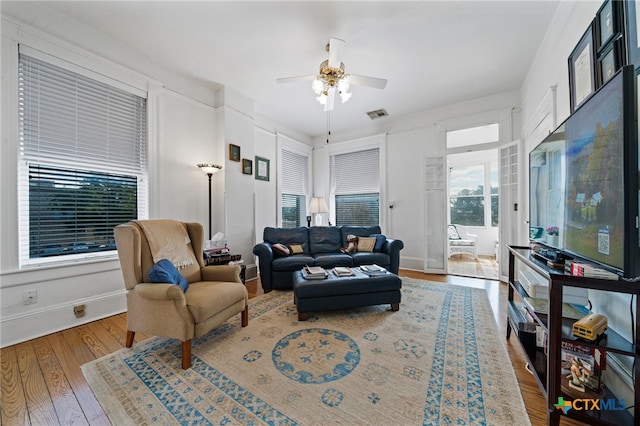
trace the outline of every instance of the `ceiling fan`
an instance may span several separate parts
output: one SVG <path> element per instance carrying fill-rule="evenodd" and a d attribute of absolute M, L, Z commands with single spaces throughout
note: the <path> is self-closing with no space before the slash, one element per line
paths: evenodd
<path fill-rule="evenodd" d="M 352 94 L 348 92 L 350 85 L 359 85 L 382 89 L 386 86 L 387 80 L 383 79 L 345 73 L 345 68 L 344 64 L 340 59 L 340 53 L 346 41 L 336 38 L 330 38 L 326 48 L 329 56 L 327 60 L 323 61 L 320 65 L 318 75 L 313 75 L 283 78 L 278 78 L 277 83 L 287 83 L 305 81 L 312 81 L 312 90 L 318 95 L 316 99 L 323 105 L 325 111 L 330 111 L 333 109 L 336 92 L 340 95 L 343 103 L 350 98 Z"/>

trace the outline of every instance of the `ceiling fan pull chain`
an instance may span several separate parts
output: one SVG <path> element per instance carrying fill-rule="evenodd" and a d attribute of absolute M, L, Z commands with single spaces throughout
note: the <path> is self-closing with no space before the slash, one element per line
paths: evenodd
<path fill-rule="evenodd" d="M 327 137 L 326 141 L 327 145 L 329 143 L 329 139 L 331 134 L 330 127 L 330 111 L 327 111 Z"/>

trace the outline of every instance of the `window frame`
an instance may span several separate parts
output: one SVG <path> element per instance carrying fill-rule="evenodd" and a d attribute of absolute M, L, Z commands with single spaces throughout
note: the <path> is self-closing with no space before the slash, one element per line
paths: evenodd
<path fill-rule="evenodd" d="M 306 226 L 306 218 L 309 214 L 308 209 L 311 198 L 312 166 L 312 148 L 305 144 L 280 133 L 276 133 L 276 138 L 278 171 L 277 182 L 277 226 L 284 227 L 283 206 L 283 195 L 303 196 L 305 202 L 301 203 L 300 218 L 300 226 Z M 306 166 L 307 170 L 306 183 L 304 190 L 304 194 L 290 194 L 283 191 L 285 171 L 283 168 L 283 159 L 284 155 L 284 151 L 307 158 L 307 162 Z"/>
<path fill-rule="evenodd" d="M 57 57 L 42 52 L 21 44 L 17 50 L 18 56 L 24 55 L 63 69 L 67 72 L 76 74 L 94 81 L 125 92 L 129 95 L 134 95 L 144 100 L 142 115 L 143 134 L 139 134 L 144 145 L 140 148 L 143 152 L 138 170 L 127 169 L 126 167 L 111 165 L 83 163 L 65 158 L 59 158 L 44 155 L 40 158 L 21 155 L 24 151 L 21 149 L 18 156 L 17 173 L 18 190 L 17 194 L 18 248 L 18 265 L 20 269 L 50 265 L 69 265 L 84 261 L 109 260 L 116 258 L 118 254 L 114 246 L 112 250 L 91 251 L 47 257 L 30 257 L 30 204 L 29 200 L 30 186 L 29 171 L 30 165 L 34 163 L 60 170 L 68 170 L 73 169 L 98 174 L 111 174 L 121 176 L 128 176 L 136 179 L 137 197 L 137 218 L 144 219 L 148 217 L 148 198 L 149 194 L 147 165 L 148 161 L 149 137 L 148 133 L 149 125 L 149 99 L 147 91 L 139 89 L 136 81 L 124 78 L 127 82 L 118 81 L 99 72 L 102 67 L 98 64 L 95 71 Z M 20 100 L 20 90 L 16 89 Z M 118 71 L 111 74 L 119 75 Z M 16 63 L 21 63 L 19 57 Z M 19 135 L 21 141 L 23 135 Z"/>

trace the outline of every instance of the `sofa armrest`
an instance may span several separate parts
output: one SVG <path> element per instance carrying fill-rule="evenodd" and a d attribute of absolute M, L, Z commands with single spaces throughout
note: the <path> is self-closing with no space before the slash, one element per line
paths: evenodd
<path fill-rule="evenodd" d="M 234 282 L 242 283 L 239 275 L 242 268 L 238 265 L 211 265 L 205 267 L 201 269 L 202 279 L 204 281 L 211 281 Z"/>
<path fill-rule="evenodd" d="M 382 252 L 388 254 L 390 258 L 390 262 L 389 271 L 395 274 L 398 274 L 399 268 L 400 255 L 400 251 L 404 246 L 403 241 L 396 239 L 390 239 L 388 237 L 385 243 L 382 248 Z"/>
<path fill-rule="evenodd" d="M 262 243 L 256 244 L 253 249 L 253 253 L 258 256 L 260 279 L 261 285 L 265 292 L 271 291 L 273 287 L 272 278 L 272 264 L 274 257 L 273 251 L 269 242 L 263 242 Z"/>
<path fill-rule="evenodd" d="M 162 283 L 141 283 L 136 285 L 133 291 L 142 298 L 154 300 L 178 300 L 180 299 L 185 300 L 184 294 L 181 288 L 176 284 Z"/>

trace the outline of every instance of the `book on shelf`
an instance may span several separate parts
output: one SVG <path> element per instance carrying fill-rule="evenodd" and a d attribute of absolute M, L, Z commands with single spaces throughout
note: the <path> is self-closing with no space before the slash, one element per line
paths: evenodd
<path fill-rule="evenodd" d="M 579 276 L 602 279 L 613 280 L 619 280 L 619 276 L 616 274 L 601 268 L 599 268 L 589 264 L 580 262 L 571 262 L 570 267 L 570 274 L 574 276 Z"/>
<path fill-rule="evenodd" d="M 387 273 L 387 270 L 375 264 L 371 264 L 373 265 L 362 265 L 360 266 L 360 270 L 364 273 L 368 275 L 383 275 Z"/>
<path fill-rule="evenodd" d="M 572 342 L 563 341 L 561 348 L 561 374 L 566 376 L 568 386 L 581 391 L 585 388 L 594 392 L 599 392 L 602 386 L 603 371 L 606 369 L 606 355 L 603 349 Z"/>
<path fill-rule="evenodd" d="M 587 307 L 571 303 L 563 303 L 562 313 L 563 317 L 578 320 L 591 313 L 591 312 Z M 537 314 L 549 314 L 549 301 L 546 299 L 533 298 L 529 297 L 524 297 L 523 300 L 529 310 Z"/>
<path fill-rule="evenodd" d="M 354 274 L 353 270 L 349 267 L 334 267 L 333 269 L 333 273 L 337 276 L 341 277 L 344 276 L 353 276 Z"/>

